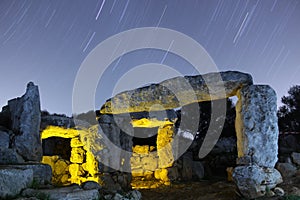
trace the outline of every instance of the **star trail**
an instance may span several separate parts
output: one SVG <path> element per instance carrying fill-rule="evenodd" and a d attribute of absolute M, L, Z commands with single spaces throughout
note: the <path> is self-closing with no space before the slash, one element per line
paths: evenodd
<path fill-rule="evenodd" d="M 87 1 L 81 0 L 0 0 L 0 67 L 1 71 L 0 86 L 0 106 L 6 105 L 7 100 L 22 95 L 27 82 L 32 81 L 39 85 L 41 95 L 42 109 L 46 109 L 52 112 L 71 114 L 72 94 L 72 89 L 75 77 L 81 64 L 86 57 L 99 43 L 116 34 L 133 28 L 148 27 L 162 27 L 172 29 L 186 34 L 201 44 L 214 60 L 220 71 L 229 70 L 238 70 L 252 74 L 255 83 L 271 85 L 277 93 L 279 104 L 281 96 L 285 95 L 290 86 L 300 84 L 300 0 L 294 0 L 178 0 L 91 0 Z M 148 50 L 143 52 L 135 52 L 134 56 L 125 54 L 112 63 L 110 75 L 105 79 L 100 81 L 96 96 L 97 106 L 101 106 L 104 101 L 111 96 L 110 86 L 117 78 L 134 66 L 146 63 L 159 63 L 180 68 L 182 74 L 192 74 L 196 71 L 190 66 L 167 51 L 155 51 Z"/>

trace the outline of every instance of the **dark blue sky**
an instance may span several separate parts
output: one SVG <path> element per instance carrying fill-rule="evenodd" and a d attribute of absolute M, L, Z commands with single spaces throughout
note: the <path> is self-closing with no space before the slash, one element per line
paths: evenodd
<path fill-rule="evenodd" d="M 5 105 L 8 99 L 19 96 L 24 93 L 27 81 L 32 81 L 39 86 L 42 104 L 42 109 L 46 109 L 51 112 L 71 114 L 72 110 L 72 96 L 73 84 L 80 65 L 92 49 L 102 41 L 113 35 L 129 29 L 150 26 L 154 27 L 158 26 L 179 31 L 193 38 L 203 46 L 216 63 L 220 71 L 229 70 L 237 70 L 251 73 L 256 84 L 269 84 L 276 90 L 279 100 L 286 93 L 290 86 L 300 83 L 300 0 L 294 0 L 164 0 L 75 0 L 0 0 L 0 100 L 0 106 Z M 173 65 L 183 74 L 194 74 L 192 68 L 184 61 L 171 54 L 165 56 L 165 52 L 145 50 L 134 54 L 125 56 L 111 65 L 111 70 L 99 84 L 96 94 L 96 107 L 100 107 L 104 100 L 110 97 L 112 87 L 120 76 L 135 65 L 152 62 Z"/>

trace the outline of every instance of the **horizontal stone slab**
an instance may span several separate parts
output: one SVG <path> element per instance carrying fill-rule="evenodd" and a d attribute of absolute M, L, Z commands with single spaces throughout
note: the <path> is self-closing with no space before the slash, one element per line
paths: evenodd
<path fill-rule="evenodd" d="M 227 98 L 227 97 L 234 96 L 238 90 L 244 86 L 253 84 L 251 75 L 245 73 L 234 71 L 228 71 L 224 72 L 220 72 L 210 73 L 202 75 L 192 76 L 177 77 L 163 81 L 163 82 L 127 91 L 120 93 L 105 102 L 100 111 L 101 114 L 116 114 L 138 112 L 158 111 L 177 108 L 196 102 L 208 101 Z"/>

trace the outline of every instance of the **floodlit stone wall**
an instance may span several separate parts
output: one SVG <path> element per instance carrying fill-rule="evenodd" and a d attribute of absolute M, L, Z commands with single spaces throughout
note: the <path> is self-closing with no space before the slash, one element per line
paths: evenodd
<path fill-rule="evenodd" d="M 147 119 L 140 119 L 140 120 L 133 122 L 134 127 L 143 127 L 143 128 L 159 126 L 157 135 L 157 139 L 156 143 L 157 147 L 146 145 L 137 145 L 132 148 L 131 166 L 132 172 L 133 180 L 131 184 L 133 188 L 155 188 L 161 185 L 170 185 L 170 181 L 168 177 L 168 172 L 167 168 L 173 166 L 174 161 L 171 143 L 174 133 L 174 124 L 169 121 L 159 121 L 156 119 L 151 120 Z M 147 183 L 143 182 L 140 180 L 145 180 L 149 182 Z M 135 177 L 141 177 L 139 179 Z"/>
<path fill-rule="evenodd" d="M 87 181 L 93 181 L 101 183 L 101 180 L 98 171 L 98 163 L 95 158 L 93 154 L 89 150 L 89 148 L 82 143 L 79 135 L 79 131 L 74 129 L 68 129 L 61 127 L 52 126 L 48 126 L 42 133 L 42 139 L 53 137 L 70 138 L 71 154 L 69 160 L 64 159 L 57 155 L 49 156 L 43 156 L 42 162 L 51 166 L 53 174 L 52 182 L 57 185 L 69 185 L 73 183 L 80 184 Z"/>

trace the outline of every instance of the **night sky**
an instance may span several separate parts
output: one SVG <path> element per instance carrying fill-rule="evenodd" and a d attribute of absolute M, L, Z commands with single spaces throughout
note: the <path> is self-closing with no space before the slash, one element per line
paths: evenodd
<path fill-rule="evenodd" d="M 166 0 L 22 0 L 0 0 L 0 106 L 6 105 L 8 99 L 14 98 L 24 93 L 27 82 L 32 81 L 39 86 L 42 105 L 42 109 L 47 109 L 50 113 L 64 113 L 71 116 L 72 110 L 72 94 L 74 81 L 81 64 L 90 52 L 101 42 L 109 37 L 126 30 L 143 27 L 161 27 L 175 30 L 184 33 L 198 42 L 203 46 L 212 58 L 220 71 L 235 70 L 251 73 L 256 84 L 270 84 L 277 93 L 279 103 L 281 97 L 286 94 L 289 87 L 300 83 L 300 0 Z M 184 60 L 175 55 L 158 50 L 148 50 L 134 52 L 122 56 L 110 65 L 104 78 L 99 82 L 95 101 L 96 109 L 100 108 L 104 101 L 112 95 L 112 90 L 120 77 L 135 66 L 147 63 L 161 63 L 179 70 L 180 74 L 187 75 L 196 74 L 192 67 Z M 157 82 L 175 75 L 157 68 L 154 74 L 148 76 L 147 82 Z M 131 80 L 131 88 L 140 86 L 145 73 Z"/>

